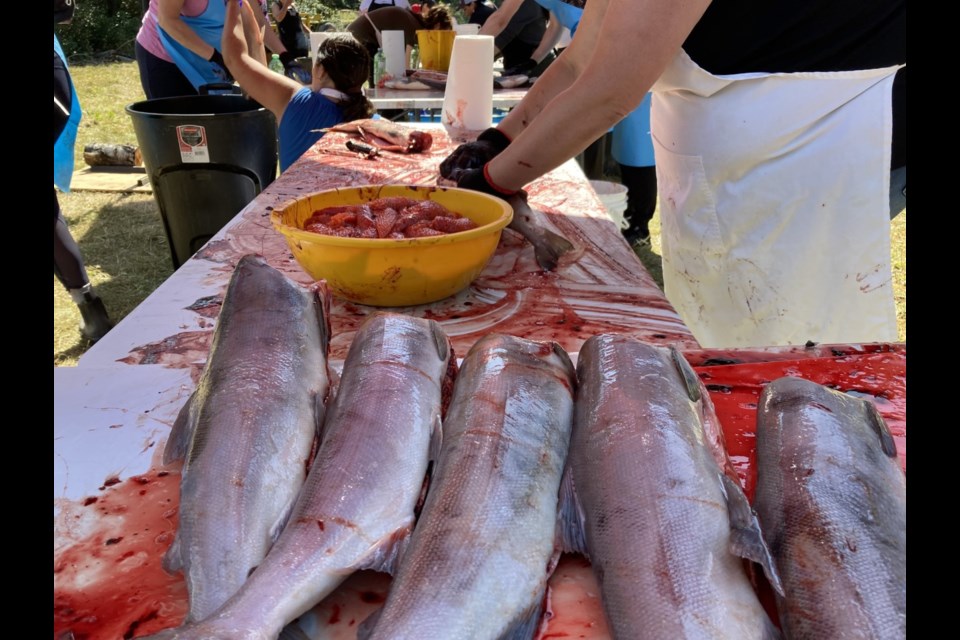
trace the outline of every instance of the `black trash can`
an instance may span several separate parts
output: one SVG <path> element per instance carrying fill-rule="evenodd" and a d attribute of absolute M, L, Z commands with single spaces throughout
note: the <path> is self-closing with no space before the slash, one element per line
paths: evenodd
<path fill-rule="evenodd" d="M 165 226 L 174 266 L 178 268 L 276 178 L 278 156 L 275 118 L 271 112 L 252 100 L 239 95 L 200 95 L 140 101 L 125 107 L 132 119 L 145 167 Z"/>

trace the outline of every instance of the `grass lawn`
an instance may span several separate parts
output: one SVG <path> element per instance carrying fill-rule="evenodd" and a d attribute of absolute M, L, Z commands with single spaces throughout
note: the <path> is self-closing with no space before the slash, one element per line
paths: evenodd
<path fill-rule="evenodd" d="M 113 320 L 118 322 L 172 274 L 172 263 L 159 212 L 151 195 L 96 192 L 74 192 L 59 195 L 62 210 L 73 235 L 80 247 L 92 282 L 100 294 Z M 75 152 L 77 170 L 85 167 L 82 156 L 84 146 L 95 142 L 137 144 L 131 120 L 124 110 L 126 105 L 143 99 L 136 62 L 113 62 L 94 65 L 73 65 L 70 69 L 84 114 L 80 126 Z M 81 337 L 79 331 L 79 312 L 56 278 L 54 284 L 54 366 L 73 366 L 89 346 Z M 892 261 L 900 341 L 906 340 L 906 211 L 891 223 Z M 651 225 L 652 241 L 650 247 L 638 249 L 639 258 L 661 285 L 659 217 L 655 216 Z"/>

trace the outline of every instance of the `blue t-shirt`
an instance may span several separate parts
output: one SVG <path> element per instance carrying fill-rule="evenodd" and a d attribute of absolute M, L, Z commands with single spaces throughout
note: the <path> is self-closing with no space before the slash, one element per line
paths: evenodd
<path fill-rule="evenodd" d="M 323 132 L 310 132 L 315 129 L 327 128 L 343 122 L 344 118 L 339 106 L 322 94 L 313 92 L 309 87 L 304 87 L 289 101 L 278 127 L 279 155 L 281 173 L 292 164 L 322 136 Z"/>

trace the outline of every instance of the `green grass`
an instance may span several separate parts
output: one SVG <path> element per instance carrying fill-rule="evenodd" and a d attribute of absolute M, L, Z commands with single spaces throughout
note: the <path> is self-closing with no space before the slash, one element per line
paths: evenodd
<path fill-rule="evenodd" d="M 117 322 L 130 312 L 172 273 L 172 263 L 159 212 L 152 195 L 84 192 L 60 194 L 61 208 L 84 257 L 91 281 L 103 299 L 112 319 Z M 113 62 L 93 65 L 72 65 L 71 72 L 84 112 L 80 127 L 75 153 L 77 170 L 85 167 L 82 157 L 83 146 L 94 142 L 136 144 L 132 123 L 124 108 L 129 104 L 144 99 L 135 62 Z M 73 366 L 89 346 L 79 335 L 79 312 L 59 283 L 54 279 L 54 366 Z M 891 223 L 892 261 L 900 341 L 906 340 L 906 211 Z M 658 213 L 651 223 L 651 245 L 637 250 L 638 256 L 657 282 L 662 286 L 660 231 L 660 221 Z"/>

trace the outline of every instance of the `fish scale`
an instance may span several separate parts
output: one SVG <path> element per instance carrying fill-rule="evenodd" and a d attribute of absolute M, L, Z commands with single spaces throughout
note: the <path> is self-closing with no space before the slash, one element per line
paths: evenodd
<path fill-rule="evenodd" d="M 788 638 L 905 638 L 906 630 L 906 480 L 896 456 L 894 443 L 881 417 L 871 403 L 792 376 L 776 380 L 765 387 L 759 402 L 757 425 L 757 455 L 758 477 L 755 502 L 758 515 L 783 577 L 785 595 L 777 600 L 781 623 Z"/>
<path fill-rule="evenodd" d="M 766 639 L 780 635 L 763 609 L 737 555 L 730 551 L 733 538 L 728 494 L 740 488 L 724 481 L 720 430 L 708 394 L 678 353 L 624 336 L 606 334 L 590 338 L 579 351 L 578 368 L 579 387 L 564 496 L 567 507 L 567 548 L 588 554 L 599 582 L 606 617 L 614 639 Z"/>
<path fill-rule="evenodd" d="M 291 281 L 256 256 L 246 256 L 239 261 L 226 291 L 206 366 L 196 389 L 178 416 L 165 449 L 165 461 L 184 459 L 180 494 L 179 523 L 176 538 L 164 561 L 168 570 L 183 569 L 189 595 L 189 620 L 201 619 L 223 604 L 242 584 L 267 553 L 306 476 L 306 466 L 316 436 L 330 382 L 326 359 L 329 339 L 329 294 L 323 284 L 308 290 Z"/>
<path fill-rule="evenodd" d="M 339 387 L 326 415 L 321 444 L 287 525 L 269 553 L 241 589 L 219 609 L 198 623 L 157 634 L 156 639 L 227 640 L 274 640 L 287 624 L 319 603 L 353 572 L 365 568 L 390 571 L 409 535 L 430 458 L 431 442 L 439 432 L 443 390 L 456 369 L 449 340 L 436 322 L 399 314 L 380 312 L 371 315 L 357 331 L 343 366 Z"/>
<path fill-rule="evenodd" d="M 443 445 L 421 517 L 382 611 L 362 626 L 358 637 L 370 640 L 440 638 L 447 640 L 474 640 L 533 637 L 538 624 L 551 564 L 555 559 L 555 537 L 559 485 L 569 440 L 575 382 L 573 364 L 558 345 L 492 334 L 478 341 L 464 358 L 444 425 Z"/>

